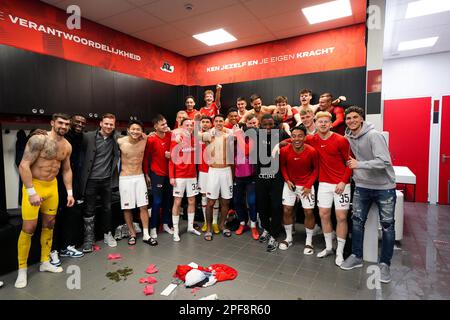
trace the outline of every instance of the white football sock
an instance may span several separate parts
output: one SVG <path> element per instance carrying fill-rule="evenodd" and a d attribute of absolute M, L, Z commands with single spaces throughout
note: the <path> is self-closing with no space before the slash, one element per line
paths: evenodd
<path fill-rule="evenodd" d="M 149 239 L 150 237 L 148 228 L 143 228 L 143 240 L 145 240 L 145 241 Z"/>
<path fill-rule="evenodd" d="M 195 213 L 188 213 L 188 231 L 193 230 L 194 228 L 193 223 L 194 225 L 194 221 Z"/>
<path fill-rule="evenodd" d="M 202 210 L 204 218 L 204 222 L 205 224 L 207 220 L 206 219 L 206 213 L 207 199 L 206 195 L 202 195 L 202 201 L 201 199 L 202 206 Z"/>
<path fill-rule="evenodd" d="M 174 234 L 179 234 L 179 218 L 181 218 L 177 215 L 172 215 L 172 219 L 174 231 Z"/>
<path fill-rule="evenodd" d="M 326 250 L 328 251 L 332 250 L 332 233 L 324 233 L 324 235 L 326 246 Z"/>
<path fill-rule="evenodd" d="M 346 240 L 341 238 L 337 237 L 337 247 L 336 254 L 340 256 L 343 256 L 344 247 L 345 247 Z"/>
<path fill-rule="evenodd" d="M 251 228 L 256 228 L 256 222 L 252 221 L 250 223 Z"/>
<path fill-rule="evenodd" d="M 290 225 L 284 225 L 284 226 L 286 233 L 286 241 L 288 242 L 292 242 L 292 224 L 288 224 Z"/>
<path fill-rule="evenodd" d="M 306 243 L 304 244 L 311 246 L 312 246 L 312 239 L 314 231 L 314 229 L 311 229 L 305 228 L 306 232 Z"/>
<path fill-rule="evenodd" d="M 216 201 L 213 208 L 213 224 L 218 224 L 219 207 L 219 200 L 216 200 Z"/>

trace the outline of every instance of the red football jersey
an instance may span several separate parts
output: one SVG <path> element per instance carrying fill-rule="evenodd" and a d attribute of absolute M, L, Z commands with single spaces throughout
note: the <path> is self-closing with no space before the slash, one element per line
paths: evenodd
<path fill-rule="evenodd" d="M 165 157 L 165 152 L 170 150 L 171 138 L 171 133 L 166 133 L 162 139 L 157 135 L 152 136 L 148 138 L 144 154 L 143 165 L 143 172 L 148 175 L 149 161 L 151 162 L 150 166 L 150 170 L 154 173 L 159 176 L 168 176 L 168 161 L 170 160 Z"/>
<path fill-rule="evenodd" d="M 209 108 L 203 107 L 201 108 L 199 112 L 203 115 L 204 115 L 208 116 L 212 118 L 219 113 L 219 109 L 214 101 L 211 106 Z"/>
<path fill-rule="evenodd" d="M 199 111 L 195 109 L 190 110 L 192 111 L 185 110 L 189 118 L 189 119 L 194 120 L 197 113 L 199 113 Z"/>
<path fill-rule="evenodd" d="M 171 143 L 170 148 L 171 156 L 169 162 L 169 175 L 170 179 L 177 178 L 196 178 L 197 174 L 195 160 L 195 150 L 194 137 L 192 134 L 189 138 L 181 135 L 182 140 L 181 143 L 177 143 L 174 139 L 176 135 L 173 135 L 173 139 Z"/>
<path fill-rule="evenodd" d="M 336 133 L 334 133 L 326 140 L 321 139 L 318 133 L 313 135 L 308 135 L 305 142 L 315 148 L 319 155 L 319 182 L 324 182 L 332 184 L 337 184 L 341 182 L 349 183 L 352 171 L 346 164 L 349 159 L 350 152 L 350 146 L 348 140 L 344 137 Z"/>
<path fill-rule="evenodd" d="M 319 166 L 318 154 L 316 150 L 309 145 L 305 145 L 304 150 L 300 153 L 295 152 L 291 143 L 290 145 L 283 147 L 280 152 L 280 163 L 281 171 L 285 180 L 293 182 L 297 186 L 303 186 L 306 188 L 311 189 L 311 188 L 318 176 Z"/>

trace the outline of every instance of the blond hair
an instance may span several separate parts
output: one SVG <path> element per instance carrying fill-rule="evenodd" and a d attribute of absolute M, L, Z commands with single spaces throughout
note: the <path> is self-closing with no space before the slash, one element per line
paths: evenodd
<path fill-rule="evenodd" d="M 301 116 L 310 113 L 314 115 L 314 111 L 309 107 L 308 107 L 304 109 L 302 109 L 300 110 L 300 114 Z"/>
<path fill-rule="evenodd" d="M 324 117 L 328 117 L 331 121 L 332 117 L 331 113 L 330 113 L 326 111 L 320 111 L 318 112 L 317 112 L 315 116 L 315 120 L 319 120 L 317 119 Z"/>
<path fill-rule="evenodd" d="M 205 95 L 210 94 L 214 96 L 214 92 L 211 90 L 207 90 L 204 92 L 204 96 L 207 96 Z"/>

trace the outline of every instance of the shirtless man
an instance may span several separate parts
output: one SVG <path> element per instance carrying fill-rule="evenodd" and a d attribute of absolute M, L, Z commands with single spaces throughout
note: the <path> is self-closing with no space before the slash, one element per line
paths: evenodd
<path fill-rule="evenodd" d="M 229 208 L 230 200 L 233 196 L 233 181 L 231 167 L 232 162 L 229 157 L 232 151 L 234 147 L 234 138 L 229 139 L 233 131 L 224 128 L 225 117 L 219 114 L 214 117 L 214 128 L 208 132 L 198 134 L 202 141 L 209 143 L 206 149 L 207 158 L 209 159 L 209 168 L 206 188 L 207 200 L 206 214 L 207 222 L 207 230 L 204 236 L 204 240 L 211 241 L 212 237 L 213 208 L 216 201 L 220 198 L 220 203 L 221 213 L 219 221 L 219 227 L 225 237 L 231 237 L 231 231 L 225 227 L 225 222 Z"/>
<path fill-rule="evenodd" d="M 72 207 L 74 203 L 72 184 L 72 173 L 70 164 L 71 144 L 63 137 L 68 131 L 70 123 L 68 115 L 56 113 L 52 117 L 51 123 L 52 129 L 45 135 L 35 135 L 28 140 L 22 160 L 19 167 L 19 172 L 23 182 L 22 213 L 23 223 L 18 242 L 18 276 L 15 284 L 15 288 L 23 288 L 27 286 L 27 261 L 31 244 L 31 238 L 36 229 L 39 211 L 43 213 L 41 237 L 41 264 L 39 270 L 57 273 L 64 272 L 61 267 L 54 266 L 48 261 L 52 244 L 53 229 L 58 206 L 58 191 L 56 178 L 61 166 L 64 184 L 67 191 L 67 207 Z"/>
<path fill-rule="evenodd" d="M 312 90 L 308 89 L 301 89 L 299 93 L 300 104 L 299 106 L 295 106 L 292 108 L 296 109 L 299 113 L 303 110 L 305 110 L 308 108 L 312 109 L 315 114 L 319 106 L 319 104 L 312 105 L 310 102 L 311 102 L 312 98 Z M 332 105 L 337 105 L 343 101 L 347 101 L 345 96 L 341 96 L 333 101 L 332 100 Z"/>
<path fill-rule="evenodd" d="M 143 125 L 141 121 L 133 120 L 129 122 L 127 131 L 128 135 L 120 138 L 117 140 L 121 154 L 121 170 L 119 178 L 119 187 L 121 203 L 121 207 L 124 211 L 124 218 L 130 233 L 128 241 L 129 245 L 136 245 L 136 233 L 133 222 L 132 209 L 138 207 L 140 211 L 140 216 L 143 227 L 143 242 L 154 246 L 158 244 L 156 240 L 150 237 L 148 227 L 149 223 L 149 219 L 147 207 L 148 203 L 148 196 L 146 180 L 143 171 L 142 166 L 147 139 L 143 132 Z"/>
<path fill-rule="evenodd" d="M 316 112 L 316 114 L 319 112 L 328 112 L 332 115 L 331 122 L 332 120 L 331 129 L 332 131 L 338 133 L 343 136 L 345 132 L 346 125 L 344 119 L 344 109 L 345 108 L 333 105 L 332 96 L 330 93 L 323 93 L 319 99 L 319 107 Z"/>
<path fill-rule="evenodd" d="M 246 109 L 247 105 L 247 102 L 245 98 L 243 97 L 238 97 L 236 103 L 236 107 L 238 110 L 238 121 L 244 116 L 247 111 Z"/>
<path fill-rule="evenodd" d="M 251 104 L 253 108 L 247 112 L 240 118 L 239 123 L 245 124 L 249 115 L 253 114 L 257 116 L 259 122 L 261 122 L 261 119 L 264 114 L 280 115 L 280 109 L 276 105 L 272 105 L 266 106 L 262 104 L 262 97 L 257 94 L 253 94 L 250 98 Z M 287 111 L 286 117 L 288 118 L 294 116 L 290 105 L 286 105 Z M 295 115 L 295 120 L 300 123 L 300 118 Z M 282 112 L 285 110 L 281 111 Z"/>

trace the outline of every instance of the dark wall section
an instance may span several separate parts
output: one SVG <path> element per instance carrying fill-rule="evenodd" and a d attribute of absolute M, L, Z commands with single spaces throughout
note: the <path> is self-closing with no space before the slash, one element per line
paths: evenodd
<path fill-rule="evenodd" d="M 344 105 L 353 105 L 364 106 L 365 100 L 366 69 L 363 67 L 349 69 L 291 76 L 287 77 L 266 79 L 228 84 L 223 84 L 221 103 L 225 110 L 232 106 L 235 106 L 236 98 L 242 96 L 246 98 L 249 104 L 249 98 L 253 93 L 257 93 L 262 96 L 264 105 L 274 104 L 274 100 L 276 96 L 281 95 L 287 96 L 288 100 L 291 105 L 299 105 L 299 91 L 304 88 L 310 88 L 313 92 L 313 104 L 318 103 L 318 99 L 320 94 L 328 91 L 336 97 L 343 95 L 347 97 L 347 101 Z M 195 96 L 198 108 L 204 105 L 203 98 L 203 92 L 208 89 L 215 90 L 215 86 L 201 87 L 196 86 L 184 89 L 184 97 L 188 94 Z"/>
<path fill-rule="evenodd" d="M 0 137 L 0 215 L 1 217 L 2 213 L 6 211 L 6 197 L 5 180 L 4 161 L 3 156 L 3 152 L 2 137 Z M 2 132 L 2 127 L 0 122 L 0 132 Z"/>
<path fill-rule="evenodd" d="M 65 112 L 71 114 L 79 113 L 91 118 L 100 117 L 103 113 L 110 112 L 115 113 L 118 120 L 127 121 L 133 116 L 146 122 L 150 121 L 157 113 L 163 113 L 169 119 L 174 119 L 178 104 L 179 87 L 90 66 L 7 46 L 0 45 L 0 114 L 29 115 L 44 115 L 48 116 L 56 112 Z"/>
<path fill-rule="evenodd" d="M 115 113 L 119 120 L 128 121 L 132 116 L 149 123 L 157 113 L 163 114 L 172 126 L 178 110 L 184 109 L 184 98 L 188 95 L 192 95 L 196 98 L 197 108 L 204 106 L 203 94 L 206 89 L 215 90 L 215 86 L 175 86 L 89 66 L 2 45 L 0 49 L 0 114 L 29 115 L 50 115 L 55 112 L 65 112 L 71 114 L 79 113 L 93 119 L 107 112 Z M 298 91 L 303 88 L 313 89 L 313 103 L 317 103 L 320 93 L 329 92 L 336 96 L 343 95 L 347 96 L 347 104 L 364 105 L 366 71 L 365 67 L 325 72 L 227 84 L 223 84 L 222 99 L 223 112 L 234 105 L 237 97 L 242 96 L 248 99 L 254 93 L 261 94 L 264 105 L 274 104 L 274 98 L 278 95 L 286 95 L 291 105 L 299 105 Z"/>

